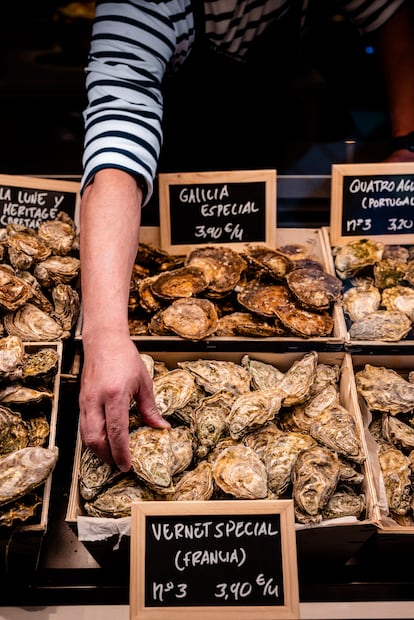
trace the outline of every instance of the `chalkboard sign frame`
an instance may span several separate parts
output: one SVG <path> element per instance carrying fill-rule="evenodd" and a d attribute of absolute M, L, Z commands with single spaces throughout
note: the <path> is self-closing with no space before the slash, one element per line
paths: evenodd
<path fill-rule="evenodd" d="M 347 215 L 347 208 L 344 184 L 346 179 L 355 177 L 357 181 L 359 177 L 373 177 L 377 180 L 387 177 L 395 176 L 397 181 L 405 175 L 414 175 L 414 163 L 410 162 L 393 163 L 383 162 L 381 163 L 343 164 L 334 164 L 332 168 L 331 191 L 330 226 L 330 241 L 332 246 L 344 244 L 349 242 L 367 238 L 389 244 L 412 244 L 414 240 L 414 231 L 405 234 L 401 232 L 397 234 L 384 230 L 379 234 L 371 234 L 368 227 L 361 224 L 360 231 L 353 234 L 343 233 Z M 366 218 L 381 213 L 380 209 L 365 213 L 361 205 L 361 221 Z"/>
<path fill-rule="evenodd" d="M 299 610 L 299 596 L 294 509 L 292 500 L 224 500 L 216 501 L 165 502 L 151 501 L 133 502 L 131 512 L 130 597 L 130 620 L 208 620 L 226 618 L 226 620 L 296 620 L 300 617 Z M 283 575 L 283 603 L 279 605 L 243 605 L 242 601 L 236 605 L 186 606 L 166 605 L 150 606 L 145 604 L 146 580 L 146 563 L 147 517 L 174 519 L 190 515 L 197 518 L 198 522 L 208 521 L 211 516 L 223 516 L 223 521 L 237 519 L 237 515 L 251 515 L 255 521 L 260 521 L 260 515 L 279 515 L 281 552 L 281 563 Z M 260 537 L 255 537 L 254 541 L 259 547 L 259 553 L 266 554 L 268 544 L 260 545 Z M 157 562 L 161 564 L 168 562 L 168 558 L 157 555 Z M 197 539 L 193 545 L 197 549 Z M 205 541 L 198 543 L 203 547 Z"/>
<path fill-rule="evenodd" d="M 160 232 L 161 248 L 172 255 L 189 253 L 195 246 L 200 247 L 217 244 L 237 250 L 243 249 L 247 243 L 252 243 L 275 247 L 276 243 L 277 212 L 276 201 L 276 170 L 270 169 L 263 170 L 221 171 L 174 173 L 162 173 L 158 174 L 160 222 Z M 175 224 L 183 232 L 179 225 L 187 219 L 178 222 L 174 220 L 178 206 L 173 202 L 172 197 L 174 186 L 183 186 L 191 188 L 195 186 L 214 186 L 218 193 L 217 201 L 220 205 L 227 199 L 220 195 L 220 189 L 229 188 L 231 202 L 231 189 L 238 190 L 240 185 L 246 185 L 246 204 L 250 201 L 248 184 L 259 184 L 263 186 L 264 205 L 255 203 L 255 207 L 259 209 L 257 215 L 251 213 L 250 217 L 261 218 L 262 230 L 248 240 L 238 240 L 238 220 L 249 215 L 229 216 L 224 214 L 211 216 L 213 209 L 209 209 L 209 215 L 205 217 L 206 228 L 221 229 L 222 235 L 207 234 L 203 243 L 203 233 L 198 230 L 187 240 L 178 242 L 174 237 L 173 230 Z M 201 203 L 197 200 L 196 204 L 192 203 L 188 205 L 195 209 L 199 208 Z M 224 232 L 224 226 L 232 228 L 231 232 Z M 197 218 L 202 222 L 203 214 L 197 214 Z"/>
<path fill-rule="evenodd" d="M 0 215 L 3 215 L 4 208 L 2 196 L 15 195 L 16 191 L 22 190 L 22 192 L 33 190 L 34 194 L 38 192 L 40 196 L 47 193 L 54 194 L 73 194 L 73 207 L 68 214 L 74 221 L 76 226 L 79 228 L 80 183 L 76 181 L 69 181 L 39 177 L 12 175 L 0 175 Z M 60 203 L 55 203 L 53 210 L 47 206 L 41 206 L 43 201 L 39 199 L 38 203 L 33 208 L 37 207 L 43 211 L 42 216 L 43 221 L 53 220 L 59 211 L 67 211 Z M 18 205 L 13 205 L 16 217 L 7 223 L 19 223 L 19 216 Z M 28 227 L 37 228 L 37 226 L 33 226 L 28 223 Z M 24 218 L 21 223 L 25 222 Z"/>

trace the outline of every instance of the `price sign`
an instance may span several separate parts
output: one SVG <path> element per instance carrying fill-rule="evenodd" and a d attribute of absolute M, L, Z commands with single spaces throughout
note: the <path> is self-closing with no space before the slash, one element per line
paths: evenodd
<path fill-rule="evenodd" d="M 142 502 L 133 504 L 131 527 L 131 590 L 130 595 L 131 619 L 182 620 L 186 618 L 208 619 L 224 617 L 251 620 L 286 618 L 299 618 L 299 611 L 293 502 L 289 500 L 261 501 L 239 501 L 185 502 Z"/>
<path fill-rule="evenodd" d="M 235 249 L 242 248 L 248 243 L 262 243 L 271 246 L 275 246 L 276 224 L 276 170 L 256 170 L 252 171 L 208 172 L 167 174 L 159 174 L 160 227 L 161 245 L 164 250 L 172 254 L 187 253 L 195 246 L 209 245 L 213 244 L 228 245 Z"/>
<path fill-rule="evenodd" d="M 400 244 L 413 243 L 414 227 L 414 163 L 381 163 L 379 164 L 364 164 L 354 165 L 350 164 L 336 165 L 332 167 L 331 214 L 330 230 L 331 244 L 334 245 L 368 237 L 375 240 L 390 244 Z"/>
<path fill-rule="evenodd" d="M 11 223 L 29 228 L 37 229 L 42 222 L 55 219 L 59 211 L 65 211 L 75 222 L 77 215 L 77 209 L 80 198 L 79 190 L 81 185 L 77 182 L 9 175 L 0 175 L 0 227 L 4 227 Z"/>

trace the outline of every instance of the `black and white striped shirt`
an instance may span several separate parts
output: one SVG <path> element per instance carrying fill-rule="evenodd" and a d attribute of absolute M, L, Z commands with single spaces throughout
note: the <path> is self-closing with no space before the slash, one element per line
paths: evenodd
<path fill-rule="evenodd" d="M 86 81 L 88 104 L 84 113 L 85 131 L 82 190 L 98 170 L 105 168 L 116 168 L 144 177 L 147 184 L 147 201 L 152 193 L 152 187 L 162 142 L 162 81 L 167 71 L 178 69 L 188 56 L 194 44 L 196 32 L 191 0 L 168 0 L 164 2 L 143 0 L 97 0 Z M 202 24 L 205 32 L 199 33 L 215 48 L 237 58 L 242 58 L 249 49 L 249 44 L 263 32 L 269 24 L 283 16 L 289 9 L 292 0 L 205 0 Z M 381 26 L 405 0 L 336 0 L 339 10 L 348 16 L 362 32 L 370 32 Z M 304 20 L 310 0 L 294 0 L 302 3 L 302 18 Z"/>

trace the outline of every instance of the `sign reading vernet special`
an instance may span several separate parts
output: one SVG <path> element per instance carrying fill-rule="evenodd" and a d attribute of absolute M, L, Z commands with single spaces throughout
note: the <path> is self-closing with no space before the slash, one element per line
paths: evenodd
<path fill-rule="evenodd" d="M 252 171 L 211 172 L 159 174 L 160 216 L 160 233 L 162 249 L 171 253 L 186 253 L 196 246 L 204 246 L 212 244 L 227 245 L 235 249 L 241 248 L 248 243 L 262 243 L 271 246 L 275 246 L 276 224 L 276 170 L 256 170 Z"/>
<path fill-rule="evenodd" d="M 369 237 L 368 238 L 390 244 L 412 243 L 414 231 L 414 163 L 381 163 L 377 164 L 345 164 L 332 166 L 331 216 L 330 233 L 332 245 Z"/>

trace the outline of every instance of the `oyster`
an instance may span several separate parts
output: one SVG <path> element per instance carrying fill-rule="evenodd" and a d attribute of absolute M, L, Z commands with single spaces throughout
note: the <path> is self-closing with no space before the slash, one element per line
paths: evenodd
<path fill-rule="evenodd" d="M 385 259 L 390 259 L 398 261 L 401 263 L 407 263 L 409 259 L 410 255 L 408 248 L 400 245 L 388 245 L 387 243 L 384 247 L 382 258 Z"/>
<path fill-rule="evenodd" d="M 135 260 L 135 263 L 141 267 L 153 272 L 158 272 L 173 268 L 177 266 L 178 262 L 182 262 L 182 258 L 173 256 L 153 244 L 140 242 L 138 248 Z"/>
<path fill-rule="evenodd" d="M 382 259 L 374 264 L 373 269 L 374 280 L 375 286 L 381 290 L 389 287 L 393 287 L 401 284 L 405 277 L 406 268 L 406 264 L 392 259 Z"/>
<path fill-rule="evenodd" d="M 253 359 L 247 354 L 241 358 L 241 366 L 246 367 L 251 377 L 251 381 L 253 389 L 270 389 L 276 386 L 284 376 L 284 373 L 272 364 Z"/>
<path fill-rule="evenodd" d="M 284 433 L 275 423 L 274 421 L 270 421 L 259 427 L 255 430 L 250 432 L 244 436 L 243 441 L 244 445 L 252 448 L 261 459 L 264 462 L 267 446 Z"/>
<path fill-rule="evenodd" d="M 242 394 L 250 391 L 250 376 L 248 371 L 240 365 L 232 361 L 199 359 L 192 361 L 190 360 L 177 362 L 178 367 L 188 370 L 194 377 L 197 383 L 203 387 L 207 392 L 212 394 L 222 390 L 227 390 L 237 394 Z"/>
<path fill-rule="evenodd" d="M 414 450 L 414 428 L 413 428 L 396 417 L 389 415 L 384 415 L 382 421 L 382 432 L 385 439 L 396 446 L 398 448 L 402 450 Z"/>
<path fill-rule="evenodd" d="M 37 278 L 42 287 L 49 288 L 61 284 L 70 284 L 79 275 L 80 269 L 80 261 L 78 258 L 71 256 L 51 256 L 41 262 L 37 263 L 33 271 L 33 275 Z"/>
<path fill-rule="evenodd" d="M 334 492 L 340 475 L 340 465 L 338 455 L 328 448 L 323 446 L 316 445 L 312 447 L 301 451 L 297 457 L 292 471 L 293 493 L 293 498 L 298 510 L 297 514 L 300 518 L 302 512 L 304 516 L 303 519 L 306 523 L 306 515 L 318 516 Z"/>
<path fill-rule="evenodd" d="M 45 295 L 39 282 L 30 272 L 26 271 L 17 271 L 15 275 L 25 282 L 31 288 L 32 294 L 30 298 L 30 303 L 38 307 L 42 310 L 48 314 L 52 314 L 54 310 L 54 307 L 50 299 Z"/>
<path fill-rule="evenodd" d="M 283 280 L 286 275 L 291 268 L 291 261 L 286 255 L 276 250 L 264 246 L 254 245 L 248 245 L 244 251 L 244 255 L 248 263 L 249 263 L 260 270 L 264 273 L 276 280 Z"/>
<path fill-rule="evenodd" d="M 350 317 L 351 321 L 359 321 L 363 319 L 369 314 L 378 310 L 381 302 L 381 294 L 378 288 L 370 282 L 362 279 L 357 285 L 350 288 L 345 291 L 342 298 L 342 306 L 345 313 Z"/>
<path fill-rule="evenodd" d="M 34 230 L 30 229 L 26 229 L 21 231 L 10 231 L 6 241 L 7 250 L 10 264 L 16 269 L 25 270 L 29 269 L 38 262 L 47 259 L 51 253 L 51 250 L 42 240 Z"/>
<path fill-rule="evenodd" d="M 169 430 L 143 426 L 131 432 L 129 436 L 129 443 L 132 465 L 132 469 L 137 476 L 142 480 L 153 490 L 163 494 L 173 492 L 172 477 L 173 468 L 175 465 L 175 459 L 171 445 Z"/>
<path fill-rule="evenodd" d="M 89 516 L 105 518 L 119 518 L 131 516 L 131 504 L 136 501 L 149 501 L 154 499 L 154 495 L 151 490 L 133 476 L 128 475 L 119 479 L 111 486 L 103 491 L 96 497 L 90 501 L 84 503 L 84 507 L 86 512 Z"/>
<path fill-rule="evenodd" d="M 357 486 L 363 483 L 365 476 L 363 472 L 359 470 L 358 466 L 354 463 L 352 463 L 345 459 L 340 456 L 339 458 L 340 462 L 340 481 L 349 485 Z"/>
<path fill-rule="evenodd" d="M 294 362 L 286 372 L 280 382 L 278 383 L 277 388 L 282 396 L 282 406 L 287 407 L 304 402 L 310 393 L 316 374 L 316 369 L 318 356 L 315 351 L 310 351 Z"/>
<path fill-rule="evenodd" d="M 59 361 L 59 355 L 57 350 L 51 347 L 40 347 L 37 351 L 25 353 L 22 363 L 22 380 L 26 383 L 31 383 L 39 381 L 45 381 L 57 374 Z"/>
<path fill-rule="evenodd" d="M 237 294 L 237 300 L 239 304 L 251 312 L 267 318 L 275 318 L 277 314 L 276 310 L 281 306 L 287 306 L 290 300 L 290 295 L 287 287 L 283 284 L 264 284 L 257 280 L 253 280 L 246 284 Z"/>
<path fill-rule="evenodd" d="M 205 293 L 208 297 L 213 298 L 221 297 L 234 290 L 240 279 L 241 274 L 246 267 L 246 262 L 240 254 L 228 247 L 222 246 L 205 246 L 193 250 L 189 252 L 185 260 L 185 266 L 196 267 L 203 272 L 208 284 Z"/>
<path fill-rule="evenodd" d="M 37 232 L 38 236 L 42 239 L 51 250 L 53 254 L 63 256 L 69 254 L 74 248 L 75 240 L 77 235 L 75 223 L 65 211 L 60 211 L 53 220 L 44 221 L 39 226 Z"/>
<path fill-rule="evenodd" d="M 285 330 L 275 318 L 271 321 L 249 312 L 233 312 L 219 317 L 217 328 L 214 335 L 217 336 L 233 336 L 250 337 L 254 338 L 259 337 L 277 337 L 285 334 Z"/>
<path fill-rule="evenodd" d="M 227 430 L 227 418 L 231 410 L 231 407 L 235 397 L 234 393 L 223 390 L 202 399 L 194 412 L 192 431 L 196 441 L 196 446 L 195 453 L 198 458 L 204 458 L 207 454 L 217 443 Z"/>
<path fill-rule="evenodd" d="M 185 298 L 197 296 L 205 290 L 207 286 L 207 282 L 202 270 L 195 267 L 181 267 L 179 268 L 163 272 L 156 277 L 151 279 L 150 284 L 152 293 L 158 298 L 164 301 L 168 301 L 180 298 Z"/>
<path fill-rule="evenodd" d="M 267 484 L 267 476 L 265 465 L 251 448 L 243 445 L 234 446 L 226 448 L 219 453 L 213 464 L 213 477 L 216 484 L 224 493 L 231 495 L 238 499 L 262 499 L 266 498 L 268 493 Z"/>
<path fill-rule="evenodd" d="M 383 290 L 381 300 L 382 305 L 389 311 L 400 311 L 407 315 L 410 321 L 414 323 L 414 289 L 406 286 L 397 285 L 399 286 L 395 286 L 389 287 Z"/>
<path fill-rule="evenodd" d="M 53 313 L 54 317 L 59 323 L 65 331 L 70 331 L 75 325 L 79 315 L 80 309 L 80 298 L 78 293 L 70 284 L 57 284 L 52 290 L 52 297 L 54 305 L 54 309 Z"/>
<path fill-rule="evenodd" d="M 191 464 L 193 456 L 193 437 L 188 427 L 182 425 L 180 426 L 172 427 L 169 433 L 170 442 L 173 458 L 171 464 L 171 475 L 174 476 L 186 470 Z"/>
<path fill-rule="evenodd" d="M 0 404 L 0 454 L 7 454 L 28 446 L 29 442 L 29 429 L 27 424 L 22 418 L 21 414 L 6 407 Z"/>
<path fill-rule="evenodd" d="M 336 386 L 332 384 L 328 384 L 326 387 L 312 396 L 303 403 L 299 405 L 295 405 L 289 414 L 291 427 L 304 432 L 309 432 L 312 422 L 326 409 L 339 402 L 339 391 Z"/>
<path fill-rule="evenodd" d="M 334 263 L 336 272 L 339 278 L 344 280 L 357 274 L 366 267 L 373 265 L 382 259 L 384 248 L 384 243 L 367 239 L 358 239 L 350 242 L 342 246 L 337 246 L 333 248 Z"/>
<path fill-rule="evenodd" d="M 411 471 L 409 458 L 396 448 L 389 448 L 379 452 L 378 457 L 383 478 L 389 511 L 398 515 L 405 515 L 410 510 L 411 488 L 411 482 L 410 477 Z"/>
<path fill-rule="evenodd" d="M 280 294 L 279 303 L 275 309 L 276 316 L 287 331 L 301 337 L 321 337 L 330 335 L 334 327 L 334 320 L 328 312 L 322 311 L 317 312 L 303 308 L 291 299 L 287 290 Z M 284 294 L 284 300 L 281 298 Z"/>
<path fill-rule="evenodd" d="M 41 485 L 53 471 L 57 462 L 58 455 L 56 449 L 51 449 L 38 446 L 33 447 L 29 446 L 0 457 L 0 505 L 16 500 Z"/>
<path fill-rule="evenodd" d="M 30 303 L 26 303 L 25 305 L 14 312 L 5 314 L 3 318 L 5 328 L 8 334 L 18 336 L 24 341 L 51 341 L 69 338 L 70 332 L 66 330 L 56 321 L 49 315 Z"/>
<path fill-rule="evenodd" d="M 0 265 L 0 307 L 3 311 L 10 312 L 14 311 L 23 306 L 33 295 L 31 287 L 23 279 L 16 276 L 12 268 L 7 265 Z"/>
<path fill-rule="evenodd" d="M 238 396 L 231 408 L 227 421 L 230 436 L 236 440 L 242 439 L 247 433 L 252 431 L 269 421 L 273 419 L 280 409 L 282 401 L 280 393 L 277 389 L 269 389 L 265 390 L 258 390 Z"/>
<path fill-rule="evenodd" d="M 395 342 L 404 338 L 411 331 L 411 322 L 405 313 L 400 311 L 378 310 L 367 315 L 363 318 L 353 323 L 349 330 L 350 338 L 354 340 L 378 340 L 390 342 Z"/>
<path fill-rule="evenodd" d="M 53 392 L 45 388 L 40 386 L 37 388 L 24 385 L 17 382 L 8 384 L 0 389 L 0 402 L 4 405 L 8 405 L 28 407 L 34 404 L 45 402 L 51 402 L 53 398 Z"/>
<path fill-rule="evenodd" d="M 34 517 L 38 509 L 42 504 L 42 498 L 37 493 L 33 492 L 34 493 L 29 493 L 15 501 L 7 503 L 0 508 L 0 526 L 10 527 L 14 525 L 17 521 L 21 522 L 25 522 Z"/>
<path fill-rule="evenodd" d="M 213 303 L 206 299 L 198 298 L 183 298 L 177 299 L 161 312 L 162 321 L 167 330 L 174 333 L 183 338 L 190 340 L 200 340 L 212 335 L 216 331 L 218 324 L 218 317 L 216 309 Z"/>
<path fill-rule="evenodd" d="M 337 277 L 319 269 L 309 268 L 304 268 L 300 269 L 295 269 L 286 275 L 286 281 L 290 290 L 298 301 L 305 307 L 315 311 L 327 310 L 336 302 L 341 299 L 342 291 L 342 282 Z"/>
<path fill-rule="evenodd" d="M 111 484 L 121 476 L 122 472 L 112 465 L 105 462 L 99 457 L 93 453 L 91 449 L 84 447 L 81 455 L 79 469 L 79 488 L 81 496 L 88 502 L 98 495 L 105 488 Z"/>
<path fill-rule="evenodd" d="M 0 381 L 13 381 L 20 378 L 22 375 L 22 367 L 25 351 L 23 342 L 18 336 L 6 336 L 0 339 Z"/>
<path fill-rule="evenodd" d="M 41 413 L 37 415 L 33 415 L 28 418 L 26 423 L 29 431 L 29 446 L 43 446 L 46 442 L 49 436 L 50 430 L 50 426 L 47 417 Z"/>
<path fill-rule="evenodd" d="M 303 450 L 313 446 L 317 443 L 307 434 L 295 432 L 281 434 L 268 444 L 264 454 L 264 461 L 268 476 L 268 483 L 269 489 L 279 497 L 286 491 L 290 484 L 293 467 L 299 453 Z"/>
<path fill-rule="evenodd" d="M 139 301 L 141 308 L 145 311 L 149 313 L 155 313 L 160 310 L 165 306 L 165 302 L 159 299 L 153 294 L 152 287 L 152 283 L 157 279 L 158 275 L 153 275 L 143 278 L 139 283 L 137 289 Z"/>
<path fill-rule="evenodd" d="M 347 458 L 360 464 L 366 460 L 360 436 L 353 415 L 344 408 L 339 402 L 335 402 L 316 417 L 312 422 L 309 429 L 310 435 L 319 442 Z"/>
<path fill-rule="evenodd" d="M 167 417 L 187 404 L 191 398 L 196 388 L 195 380 L 192 374 L 185 369 L 176 368 L 158 377 L 153 380 L 153 388 L 156 405 L 160 413 L 163 417 Z"/>
<path fill-rule="evenodd" d="M 175 484 L 175 490 L 169 498 L 171 501 L 204 501 L 209 500 L 212 496 L 214 488 L 212 466 L 208 461 L 201 461 L 194 469 L 186 471 Z"/>
<path fill-rule="evenodd" d="M 408 413 L 414 409 L 414 383 L 409 382 L 393 369 L 388 369 L 384 367 L 379 367 L 366 363 L 364 369 L 355 373 L 356 386 L 358 392 L 365 400 L 368 406 L 372 410 L 388 413 L 395 416 L 401 413 Z"/>
<path fill-rule="evenodd" d="M 327 364 L 318 362 L 316 367 L 315 378 L 312 385 L 310 395 L 311 397 L 319 392 L 323 390 L 329 385 L 333 385 L 338 388 L 338 384 L 340 376 L 340 367 L 336 364 Z"/>
<path fill-rule="evenodd" d="M 337 489 L 329 499 L 322 509 L 322 515 L 323 519 L 327 519 L 340 518 L 352 516 L 359 518 L 365 509 L 366 504 L 365 495 L 362 493 L 358 493 L 350 487 L 344 487 L 346 488 Z"/>

